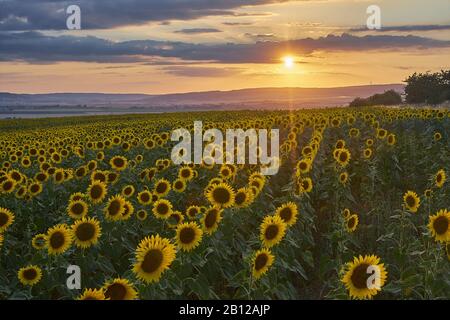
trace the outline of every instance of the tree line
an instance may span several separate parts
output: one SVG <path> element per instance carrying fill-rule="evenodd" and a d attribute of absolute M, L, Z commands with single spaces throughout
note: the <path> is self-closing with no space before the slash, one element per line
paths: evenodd
<path fill-rule="evenodd" d="M 431 72 L 421 73 L 415 73 L 410 76 L 404 81 L 406 84 L 404 92 L 404 102 L 410 104 L 429 104 L 436 105 L 450 100 L 450 70 L 441 70 L 440 72 L 430 73 Z M 357 98 L 352 101 L 349 106 L 352 107 L 371 106 L 378 105 L 398 105 L 404 103 L 401 94 L 393 90 L 389 90 L 381 94 L 376 94 L 366 98 Z"/>

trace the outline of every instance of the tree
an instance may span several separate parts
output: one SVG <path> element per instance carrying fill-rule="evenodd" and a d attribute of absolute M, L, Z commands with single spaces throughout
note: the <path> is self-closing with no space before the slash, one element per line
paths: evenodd
<path fill-rule="evenodd" d="M 406 100 L 407 103 L 421 103 L 438 104 L 450 99 L 450 70 L 444 71 L 443 69 L 441 72 L 433 73 L 428 72 L 424 73 L 415 73 L 405 80 L 407 84 L 405 88 Z"/>

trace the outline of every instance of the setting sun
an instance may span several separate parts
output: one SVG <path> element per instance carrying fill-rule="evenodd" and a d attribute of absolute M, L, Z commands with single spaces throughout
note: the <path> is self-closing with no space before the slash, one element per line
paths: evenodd
<path fill-rule="evenodd" d="M 284 66 L 289 69 L 293 68 L 294 66 L 294 58 L 291 56 L 287 56 L 283 57 Z"/>

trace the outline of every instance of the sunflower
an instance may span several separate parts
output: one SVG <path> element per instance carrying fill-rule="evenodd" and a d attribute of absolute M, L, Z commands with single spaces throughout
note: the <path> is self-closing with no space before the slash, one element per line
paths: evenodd
<path fill-rule="evenodd" d="M 75 192 L 77 193 L 71 194 L 70 198 L 69 196 L 69 201 L 74 201 L 83 200 L 85 198 L 85 194 L 84 194 L 80 192 Z"/>
<path fill-rule="evenodd" d="M 235 206 L 239 208 L 243 208 L 247 207 L 252 203 L 254 199 L 254 195 L 253 194 L 249 188 L 241 188 L 236 191 L 235 198 Z"/>
<path fill-rule="evenodd" d="M 192 168 L 188 167 L 189 166 L 185 166 L 179 169 L 178 175 L 179 179 L 187 181 L 191 180 L 194 176 L 194 174 Z"/>
<path fill-rule="evenodd" d="M 444 170 L 442 169 L 440 170 L 439 170 L 435 176 L 435 183 L 436 187 L 441 188 L 444 184 L 446 180 L 446 174 Z"/>
<path fill-rule="evenodd" d="M 16 184 L 15 180 L 11 179 L 12 178 L 8 178 L 2 182 L 0 186 L 0 193 L 11 193 L 13 192 L 16 185 Z"/>
<path fill-rule="evenodd" d="M 172 185 L 172 189 L 176 192 L 181 193 L 186 189 L 186 184 L 185 180 L 180 179 L 176 179 L 173 183 Z"/>
<path fill-rule="evenodd" d="M 138 220 L 142 221 L 146 220 L 146 219 L 148 215 L 146 210 L 142 209 L 138 211 L 136 215 Z"/>
<path fill-rule="evenodd" d="M 111 161 L 109 162 L 112 168 L 118 171 L 122 171 L 126 169 L 128 164 L 128 160 L 125 157 L 121 156 L 115 156 L 109 160 Z"/>
<path fill-rule="evenodd" d="M 407 209 L 408 210 L 413 213 L 415 213 L 417 212 L 419 207 L 420 207 L 420 199 L 416 193 L 412 191 L 407 191 L 404 196 L 403 198 L 404 204 Z"/>
<path fill-rule="evenodd" d="M 176 252 L 176 248 L 167 238 L 162 238 L 158 235 L 149 237 L 146 237 L 141 241 L 136 250 L 136 261 L 133 267 L 133 271 L 137 277 L 147 283 L 158 282 L 163 272 L 169 268 L 175 258 Z"/>
<path fill-rule="evenodd" d="M 142 190 L 144 191 L 139 192 L 137 196 L 138 202 L 143 205 L 147 205 L 151 204 L 152 200 L 152 196 L 151 192 L 147 190 Z"/>
<path fill-rule="evenodd" d="M 201 228 L 199 227 L 197 223 L 193 222 L 186 222 L 188 223 L 178 224 L 176 231 L 176 242 L 181 249 L 185 251 L 190 251 L 196 248 L 200 243 L 202 238 L 203 232 Z"/>
<path fill-rule="evenodd" d="M 104 284 L 103 288 L 105 297 L 110 300 L 133 300 L 137 298 L 138 294 L 134 287 L 132 283 L 126 279 L 117 278 Z"/>
<path fill-rule="evenodd" d="M 442 136 L 440 132 L 435 132 L 433 137 L 435 141 L 437 141 L 441 140 Z"/>
<path fill-rule="evenodd" d="M 424 192 L 424 196 L 429 199 L 430 198 L 431 198 L 433 194 L 433 190 L 431 189 L 426 189 Z"/>
<path fill-rule="evenodd" d="M 133 195 L 135 191 L 135 189 L 133 185 L 127 185 L 122 188 L 122 192 L 121 192 L 123 196 L 128 198 L 129 197 L 133 196 Z"/>
<path fill-rule="evenodd" d="M 14 221 L 15 217 L 14 213 L 12 212 L 8 209 L 0 207 L 0 233 L 2 233 L 6 231 Z"/>
<path fill-rule="evenodd" d="M 105 217 L 109 220 L 111 220 L 115 221 L 121 219 L 123 214 L 125 210 L 125 200 L 121 195 L 117 195 L 112 197 L 111 197 L 105 207 L 104 210 Z"/>
<path fill-rule="evenodd" d="M 387 135 L 387 130 L 381 128 L 377 128 L 376 138 L 377 137 L 379 139 L 385 139 Z"/>
<path fill-rule="evenodd" d="M 36 181 L 36 182 L 31 183 L 28 188 L 28 191 L 30 195 L 35 196 L 41 193 L 43 189 L 42 184 Z"/>
<path fill-rule="evenodd" d="M 371 148 L 365 148 L 363 154 L 364 154 L 364 158 L 369 159 L 371 158 L 372 154 L 373 153 Z"/>
<path fill-rule="evenodd" d="M 152 214 L 159 219 L 168 219 L 170 216 L 172 212 L 173 208 L 172 204 L 169 200 L 163 199 L 158 199 L 154 204 L 152 210 Z"/>
<path fill-rule="evenodd" d="M 347 220 L 346 218 L 346 228 L 349 233 L 351 233 L 355 231 L 359 223 L 359 220 L 358 215 L 354 214 L 353 214 L 349 216 Z"/>
<path fill-rule="evenodd" d="M 171 189 L 171 185 L 170 182 L 164 179 L 160 179 L 155 183 L 154 190 L 154 194 L 158 195 L 160 197 L 164 197 L 169 193 Z"/>
<path fill-rule="evenodd" d="M 348 172 L 342 172 L 341 174 L 340 172 L 339 178 L 339 182 L 344 185 L 347 183 L 349 175 L 348 176 Z"/>
<path fill-rule="evenodd" d="M 255 279 L 258 279 L 264 275 L 269 269 L 272 265 L 274 261 L 275 257 L 272 254 L 269 249 L 264 248 L 262 249 L 257 251 L 254 255 L 252 261 L 252 274 Z"/>
<path fill-rule="evenodd" d="M 216 185 L 213 185 L 207 194 L 207 198 L 210 203 L 214 206 L 225 208 L 231 207 L 234 203 L 235 197 L 235 193 L 232 187 L 227 184 L 222 182 Z"/>
<path fill-rule="evenodd" d="M 201 220 L 201 222 L 203 229 L 206 233 L 210 235 L 214 233 L 217 229 L 219 224 L 222 219 L 221 212 L 223 211 L 218 208 L 214 207 L 212 207 L 207 209 L 203 216 Z"/>
<path fill-rule="evenodd" d="M 134 207 L 130 201 L 126 200 L 125 201 L 124 206 L 124 210 L 121 217 L 119 218 L 122 220 L 127 220 L 131 217 L 134 212 Z"/>
<path fill-rule="evenodd" d="M 299 180 L 299 185 L 301 193 L 307 192 L 308 193 L 312 191 L 313 186 L 312 179 L 308 177 Z"/>
<path fill-rule="evenodd" d="M 351 214 L 350 210 L 347 208 L 345 208 L 342 213 L 344 218 L 344 219 L 348 220 L 350 218 Z"/>
<path fill-rule="evenodd" d="M 107 193 L 107 187 L 105 183 L 100 181 L 93 181 L 88 188 L 87 193 L 87 194 L 89 198 L 94 204 L 99 203 L 103 201 Z"/>
<path fill-rule="evenodd" d="M 308 157 L 297 162 L 296 169 L 297 170 L 296 172 L 297 176 L 300 176 L 301 174 L 305 174 L 309 172 L 311 168 L 312 164 L 311 158 L 310 160 Z"/>
<path fill-rule="evenodd" d="M 86 216 L 89 208 L 87 203 L 83 200 L 79 200 L 75 201 L 70 201 L 67 210 L 69 216 L 74 219 L 80 219 Z"/>
<path fill-rule="evenodd" d="M 395 135 L 391 133 L 391 135 L 390 133 L 387 137 L 387 143 L 392 146 L 396 144 L 396 137 Z"/>
<path fill-rule="evenodd" d="M 32 243 L 31 241 L 33 248 L 35 248 L 37 250 L 41 250 L 45 248 L 46 244 L 46 235 L 44 234 L 36 234 L 32 239 Z"/>
<path fill-rule="evenodd" d="M 336 160 L 340 166 L 345 167 L 348 165 L 351 158 L 350 150 L 343 148 L 338 150 L 340 151 L 337 153 Z"/>
<path fill-rule="evenodd" d="M 190 219 L 192 220 L 196 218 L 196 217 L 200 212 L 201 211 L 199 206 L 191 205 L 186 210 L 186 216 Z"/>
<path fill-rule="evenodd" d="M 33 286 L 39 282 L 41 280 L 42 276 L 42 269 L 35 265 L 29 265 L 29 266 L 22 268 L 18 271 L 18 278 L 20 282 L 24 285 L 29 286 Z"/>
<path fill-rule="evenodd" d="M 83 294 L 78 297 L 77 300 L 106 300 L 105 294 L 103 289 L 84 289 Z"/>
<path fill-rule="evenodd" d="M 182 215 L 182 213 L 178 211 L 173 211 L 167 220 L 167 221 L 169 228 L 176 228 L 179 224 L 183 223 L 184 219 L 184 215 Z"/>
<path fill-rule="evenodd" d="M 298 213 L 298 209 L 296 204 L 292 202 L 289 202 L 284 204 L 276 209 L 275 215 L 279 216 L 287 225 L 287 226 L 291 226 L 295 224 L 297 220 Z"/>
<path fill-rule="evenodd" d="M 345 273 L 341 281 L 345 284 L 351 298 L 360 299 L 370 299 L 381 291 L 381 287 L 385 284 L 387 277 L 387 272 L 384 267 L 384 264 L 380 264 L 380 258 L 374 255 L 367 255 L 363 257 L 361 255 L 358 257 L 354 257 L 353 261 L 346 264 Z M 369 283 L 373 278 L 373 274 L 372 270 L 375 271 L 375 283 Z"/>
<path fill-rule="evenodd" d="M 97 243 L 98 239 L 101 235 L 101 229 L 99 221 L 94 218 L 84 218 L 77 221 L 71 226 L 75 244 L 78 247 L 85 249 Z"/>
<path fill-rule="evenodd" d="M 264 247 L 269 248 L 277 244 L 281 241 L 285 234 L 287 226 L 280 216 L 274 215 L 276 216 L 266 216 L 263 221 L 260 227 L 260 238 L 262 242 Z"/>
<path fill-rule="evenodd" d="M 46 236 L 46 245 L 49 255 L 56 255 L 61 254 L 68 250 L 72 244 L 73 238 L 72 230 L 68 228 L 66 224 L 59 224 L 49 229 Z"/>
<path fill-rule="evenodd" d="M 429 222 L 428 227 L 432 235 L 436 241 L 444 243 L 450 241 L 450 212 L 445 209 L 441 209 L 434 215 L 429 217 Z"/>

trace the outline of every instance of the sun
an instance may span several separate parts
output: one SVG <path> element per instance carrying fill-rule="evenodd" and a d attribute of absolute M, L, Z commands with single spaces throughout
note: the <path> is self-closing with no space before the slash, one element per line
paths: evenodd
<path fill-rule="evenodd" d="M 291 56 L 286 56 L 282 58 L 284 65 L 286 68 L 291 69 L 294 67 L 294 62 L 295 62 L 293 57 Z"/>

